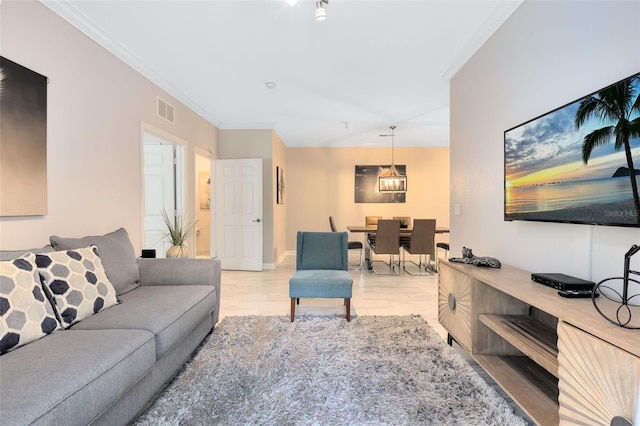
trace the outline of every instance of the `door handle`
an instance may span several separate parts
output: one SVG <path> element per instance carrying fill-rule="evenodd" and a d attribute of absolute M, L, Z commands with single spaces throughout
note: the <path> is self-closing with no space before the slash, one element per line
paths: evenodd
<path fill-rule="evenodd" d="M 253 222 L 259 222 L 257 223 L 261 222 L 261 218 L 260 220 L 259 218 L 252 221 Z"/>

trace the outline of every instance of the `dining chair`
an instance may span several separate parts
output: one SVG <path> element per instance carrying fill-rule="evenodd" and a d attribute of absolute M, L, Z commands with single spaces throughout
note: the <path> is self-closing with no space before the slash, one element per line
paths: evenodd
<path fill-rule="evenodd" d="M 401 244 L 403 250 L 402 257 L 402 266 L 403 270 L 412 275 L 416 274 L 407 269 L 405 259 L 406 253 L 413 255 L 418 255 L 418 263 L 411 261 L 409 262 L 418 267 L 418 274 L 425 274 L 435 272 L 435 268 L 431 265 L 431 261 L 435 258 L 435 241 L 436 219 L 415 219 L 411 235 L 408 243 Z M 425 264 L 422 263 L 422 256 L 425 255 Z M 427 264 L 427 255 L 429 261 Z"/>
<path fill-rule="evenodd" d="M 396 219 L 400 221 L 400 226 L 401 230 L 404 228 L 408 228 L 411 224 L 411 217 L 405 216 L 393 216 L 393 219 Z M 410 236 L 405 234 L 404 236 L 401 232 L 400 237 L 400 246 L 409 245 L 410 241 Z"/>
<path fill-rule="evenodd" d="M 442 242 L 438 242 L 436 245 L 436 252 L 438 249 L 442 249 L 444 252 L 444 258 L 447 259 L 448 259 L 448 253 L 450 249 L 449 243 Z M 438 257 L 439 256 L 436 256 L 436 260 Z"/>
<path fill-rule="evenodd" d="M 377 226 L 380 219 L 382 219 L 382 216 L 365 216 L 365 226 Z M 366 237 L 367 243 L 370 247 L 371 244 L 375 244 L 375 233 L 368 233 Z"/>
<path fill-rule="evenodd" d="M 364 246 L 361 241 L 348 241 L 348 250 L 359 250 L 359 256 L 360 254 L 359 263 L 357 269 L 361 269 L 363 265 L 363 256 Z M 330 226 L 332 232 L 338 232 L 336 227 L 332 216 L 329 216 L 329 220 Z"/>
<path fill-rule="evenodd" d="M 405 228 L 409 227 L 410 224 L 411 226 L 411 217 L 407 216 L 393 216 L 393 219 L 396 219 L 400 221 L 400 226 L 401 228 Z"/>
<path fill-rule="evenodd" d="M 374 254 L 388 254 L 390 257 L 389 263 L 380 260 L 376 260 L 372 262 L 381 262 L 389 266 L 389 273 L 385 273 L 384 275 L 391 275 L 399 273 L 395 268 L 394 255 L 400 255 L 400 246 L 399 242 L 400 234 L 400 221 L 391 219 L 379 219 L 377 227 L 375 241 L 369 245 L 371 250 Z M 383 274 L 378 272 L 372 267 L 372 271 L 377 274 Z"/>
<path fill-rule="evenodd" d="M 382 216 L 365 216 L 365 225 L 368 226 L 375 226 L 377 225 L 379 220 L 382 219 Z"/>

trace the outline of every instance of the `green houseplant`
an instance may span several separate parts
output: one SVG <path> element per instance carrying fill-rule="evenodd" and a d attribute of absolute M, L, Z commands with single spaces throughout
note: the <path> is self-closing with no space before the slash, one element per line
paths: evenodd
<path fill-rule="evenodd" d="M 187 243 L 195 228 L 197 221 L 195 220 L 186 220 L 183 216 L 177 215 L 175 217 L 171 216 L 163 209 L 162 212 L 163 219 L 167 232 L 164 236 L 171 243 L 171 247 L 167 250 L 166 257 L 169 258 L 180 258 L 189 256 L 189 250 Z"/>

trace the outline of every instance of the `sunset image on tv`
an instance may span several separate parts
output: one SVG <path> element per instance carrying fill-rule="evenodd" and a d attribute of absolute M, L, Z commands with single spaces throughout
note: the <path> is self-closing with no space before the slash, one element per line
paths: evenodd
<path fill-rule="evenodd" d="M 640 226 L 640 204 L 637 181 L 640 174 L 640 74 L 637 74 L 505 132 L 505 220 L 524 220 L 628 226 Z"/>

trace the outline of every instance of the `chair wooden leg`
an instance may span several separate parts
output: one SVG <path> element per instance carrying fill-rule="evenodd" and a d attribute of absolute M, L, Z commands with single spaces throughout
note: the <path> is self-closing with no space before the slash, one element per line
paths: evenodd
<path fill-rule="evenodd" d="M 346 314 L 346 319 L 349 323 L 350 321 L 351 316 L 350 307 L 350 300 L 349 298 L 345 298 Z"/>
<path fill-rule="evenodd" d="M 291 310 L 290 321 L 293 322 L 294 322 L 295 312 L 296 300 L 295 298 L 291 298 Z"/>

